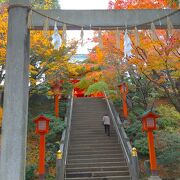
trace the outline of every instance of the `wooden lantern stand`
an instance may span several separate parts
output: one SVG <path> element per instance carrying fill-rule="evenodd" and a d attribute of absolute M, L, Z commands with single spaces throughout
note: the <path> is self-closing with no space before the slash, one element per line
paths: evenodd
<path fill-rule="evenodd" d="M 49 119 L 42 115 L 41 115 L 32 121 L 36 123 L 36 134 L 39 134 L 40 136 L 39 154 L 39 180 L 44 180 L 45 178 L 45 136 L 49 131 L 49 125 L 50 119 Z"/>
<path fill-rule="evenodd" d="M 54 96 L 54 105 L 55 117 L 58 118 L 59 118 L 59 100 L 61 95 L 62 87 L 61 88 L 60 83 L 56 82 L 52 85 L 52 87 L 51 88 L 53 92 Z"/>
<path fill-rule="evenodd" d="M 155 180 L 153 179 L 158 180 L 160 179 L 158 175 L 157 166 L 156 157 L 154 141 L 153 130 L 155 130 L 157 129 L 156 124 L 156 119 L 160 116 L 150 111 L 148 111 L 144 113 L 142 117 L 142 130 L 147 132 L 148 140 L 148 144 L 149 152 L 150 164 L 151 174 L 152 176 L 148 179 Z"/>
<path fill-rule="evenodd" d="M 122 83 L 118 86 L 120 90 L 120 92 L 122 96 L 123 106 L 123 110 L 124 118 L 127 119 L 128 117 L 128 113 L 127 100 L 128 88 L 127 83 L 124 82 Z"/>

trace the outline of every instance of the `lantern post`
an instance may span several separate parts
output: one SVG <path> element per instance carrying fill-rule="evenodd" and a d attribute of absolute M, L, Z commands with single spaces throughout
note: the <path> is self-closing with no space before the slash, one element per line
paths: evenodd
<path fill-rule="evenodd" d="M 128 111 L 127 102 L 127 98 L 128 88 L 127 83 L 124 82 L 122 83 L 118 86 L 120 90 L 120 92 L 122 95 L 123 107 L 123 111 L 125 119 L 129 118 L 128 117 Z"/>
<path fill-rule="evenodd" d="M 149 153 L 150 163 L 151 175 L 152 175 L 150 179 L 154 179 L 152 178 L 156 177 L 156 179 L 161 179 L 156 175 L 158 175 L 157 168 L 156 157 L 154 141 L 153 130 L 156 130 L 157 129 L 156 124 L 156 119 L 160 116 L 150 111 L 148 111 L 144 113 L 142 117 L 142 130 L 147 132 L 148 139 L 148 143 Z"/>
<path fill-rule="evenodd" d="M 45 135 L 48 133 L 49 129 L 49 125 L 50 119 L 49 119 L 42 115 L 39 116 L 35 119 L 32 121 L 36 123 L 36 134 L 39 134 L 40 136 L 39 154 L 39 180 L 43 180 L 45 179 L 44 175 L 45 177 Z"/>
<path fill-rule="evenodd" d="M 56 82 L 52 85 L 52 89 L 54 96 L 54 105 L 55 117 L 58 118 L 59 116 L 59 99 L 61 95 L 61 91 L 62 89 L 59 83 L 57 82 Z"/>

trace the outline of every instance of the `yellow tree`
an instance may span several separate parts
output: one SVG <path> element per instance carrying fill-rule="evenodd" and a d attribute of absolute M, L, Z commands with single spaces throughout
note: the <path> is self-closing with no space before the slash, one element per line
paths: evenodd
<path fill-rule="evenodd" d="M 7 28 L 8 30 L 7 25 L 8 19 L 7 4 L 3 3 L 1 4 L 0 5 L 0 23 L 1 21 L 0 26 L 0 83 L 1 85 L 4 80 L 5 76 L 5 67 L 6 53 L 7 37 Z"/>
<path fill-rule="evenodd" d="M 53 47 L 51 43 L 51 39 L 50 35 L 53 32 L 49 32 L 49 38 L 45 37 L 41 31 L 32 31 L 31 34 L 31 40 L 32 38 L 31 45 L 31 55 L 30 72 L 31 85 L 34 86 L 38 83 L 40 83 L 42 80 L 47 78 L 51 76 L 53 80 L 55 76 L 56 77 L 61 77 L 68 74 L 71 70 L 70 66 L 71 66 L 69 62 L 71 58 L 76 52 L 77 42 L 73 41 L 71 42 L 67 45 L 62 45 L 59 51 L 53 49 Z"/>
<path fill-rule="evenodd" d="M 76 50 L 77 42 L 73 41 L 68 43 L 67 46 L 63 45 L 60 49 L 59 51 L 54 50 L 52 45 L 51 42 L 51 36 L 53 32 L 51 31 L 48 32 L 48 36 L 44 36 L 42 31 L 31 31 L 31 42 L 30 65 L 30 76 L 31 86 L 35 86 L 36 84 L 41 82 L 43 77 L 45 78 L 46 77 L 54 73 L 58 74 L 59 73 L 55 71 L 60 71 L 67 74 L 68 75 L 73 76 L 74 73 L 77 73 L 75 69 L 78 66 L 71 63 L 69 63 L 71 56 L 75 54 Z M 0 27 L 0 85 L 4 81 L 5 73 L 6 49 L 7 41 L 7 28 L 8 16 L 7 9 L 8 5 L 4 3 L 3 3 L 1 4 L 0 5 L 0 22 L 1 20 Z M 46 8 L 52 7 L 53 2 L 55 1 L 45 0 L 44 3 L 44 7 L 42 7 L 48 9 Z M 36 6 L 39 6 L 38 2 L 36 2 Z M 63 32 L 58 32 L 61 33 Z"/>

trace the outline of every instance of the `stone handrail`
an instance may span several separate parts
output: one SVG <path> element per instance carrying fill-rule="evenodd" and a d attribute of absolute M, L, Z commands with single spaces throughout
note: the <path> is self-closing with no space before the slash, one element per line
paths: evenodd
<path fill-rule="evenodd" d="M 126 160 L 127 164 L 129 168 L 130 173 L 132 180 L 138 180 L 139 178 L 139 172 L 138 159 L 136 151 L 136 149 L 132 147 L 124 129 L 123 124 L 120 119 L 118 113 L 116 111 L 112 102 L 108 100 L 108 99 L 105 93 L 106 102 L 108 107 L 108 109 L 110 113 L 113 124 L 116 131 L 117 135 L 122 147 Z"/>
<path fill-rule="evenodd" d="M 60 143 L 60 148 L 58 152 L 57 151 L 56 168 L 56 180 L 64 180 L 65 172 L 66 167 L 67 157 L 69 142 L 70 133 L 71 125 L 72 114 L 73 102 L 73 95 L 72 95 L 68 97 L 68 105 L 66 114 L 65 119 L 65 125 L 66 127 L 63 132 L 62 135 Z"/>

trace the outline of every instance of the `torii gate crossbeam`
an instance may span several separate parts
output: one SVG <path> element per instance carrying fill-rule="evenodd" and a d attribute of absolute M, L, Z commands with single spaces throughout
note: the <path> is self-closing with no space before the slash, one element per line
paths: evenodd
<path fill-rule="evenodd" d="M 169 15 L 173 26 L 176 30 L 180 28 L 180 11 L 167 9 L 152 9 L 130 10 L 59 10 L 38 10 L 33 13 L 33 19 L 32 21 L 33 25 L 32 29 L 42 29 L 44 24 L 44 17 L 36 13 L 37 12 L 41 14 L 45 15 L 63 22 L 67 24 L 67 30 L 80 30 L 82 26 L 86 30 L 97 30 L 100 28 L 103 30 L 111 30 L 119 28 L 119 29 L 123 29 L 127 26 L 128 29 L 133 29 L 135 25 L 139 29 L 150 29 L 152 21 L 156 20 L 154 23 L 157 29 L 163 29 L 167 28 L 167 22 L 166 18 L 160 19 Z M 53 20 L 49 19 L 49 23 L 50 29 L 53 29 L 54 24 Z M 59 29 L 62 29 L 63 23 L 57 23 Z"/>
<path fill-rule="evenodd" d="M 8 24 L 8 43 L 7 52 L 6 69 L 5 86 L 4 105 L 1 148 L 0 167 L 0 176 L 2 180 L 25 180 L 26 141 L 27 137 L 27 126 L 28 104 L 28 79 L 29 71 L 28 73 L 29 57 L 29 41 L 28 18 L 30 0 L 9 0 L 10 5 L 14 5 L 9 9 Z M 147 11 L 149 10 L 145 10 L 143 15 L 139 14 L 136 18 L 136 21 L 133 21 L 134 11 L 121 11 L 121 12 L 110 10 L 96 11 L 83 11 L 83 15 L 78 11 L 70 11 L 54 10 L 52 11 L 43 11 L 43 13 L 53 18 L 60 17 L 62 21 L 82 26 L 86 25 L 90 29 L 90 24 L 96 29 L 100 27 L 103 29 L 112 29 L 116 27 L 136 25 L 144 23 L 143 16 L 147 18 L 146 20 L 153 20 L 161 17 L 161 15 L 168 15 L 165 13 L 172 10 L 163 11 L 159 10 L 154 14 Z M 34 25 L 36 29 L 43 29 L 43 20 L 35 14 Z M 175 28 L 179 28 L 180 24 L 179 19 L 179 12 L 171 18 L 173 24 Z M 162 21 L 161 28 L 166 28 L 165 21 Z M 76 29 L 75 26 L 68 26 L 68 29 Z M 52 28 L 55 22 L 50 22 Z M 126 25 L 125 23 L 124 18 L 128 21 Z M 124 16 L 120 16 L 120 15 L 123 12 Z M 155 17 L 159 14 L 160 17 Z M 63 11 L 65 14 L 63 17 Z"/>

